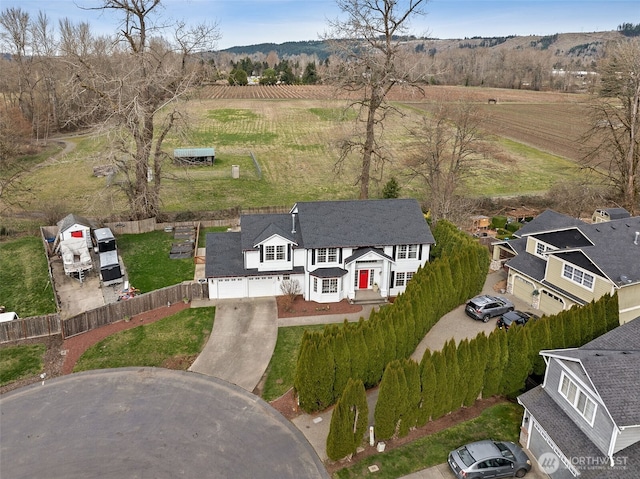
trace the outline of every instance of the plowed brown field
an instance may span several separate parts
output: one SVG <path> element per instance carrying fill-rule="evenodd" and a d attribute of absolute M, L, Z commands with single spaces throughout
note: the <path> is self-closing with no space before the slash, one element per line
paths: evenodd
<path fill-rule="evenodd" d="M 584 135 L 588 129 L 588 99 L 587 95 L 487 88 L 474 88 L 451 86 L 426 86 L 420 90 L 398 87 L 393 89 L 388 96 L 390 101 L 406 103 L 414 107 L 427 109 L 432 102 L 449 101 L 465 101 L 479 103 L 488 115 L 484 127 L 487 132 L 493 135 L 510 139 L 549 153 L 577 161 L 583 156 L 581 144 Z M 355 93 L 349 94 L 330 86 L 318 85 L 237 86 L 213 85 L 201 89 L 200 93 L 201 99 L 254 99 L 277 100 L 295 99 L 322 100 L 337 100 L 357 97 Z M 496 100 L 496 104 L 488 104 L 489 99 Z"/>

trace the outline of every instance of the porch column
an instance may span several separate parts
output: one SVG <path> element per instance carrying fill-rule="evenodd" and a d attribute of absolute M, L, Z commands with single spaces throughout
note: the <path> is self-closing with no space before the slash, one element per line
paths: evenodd
<path fill-rule="evenodd" d="M 381 297 L 386 298 L 389 296 L 389 285 L 390 267 L 390 263 L 387 259 L 383 259 L 382 264 L 380 285 L 380 293 Z"/>

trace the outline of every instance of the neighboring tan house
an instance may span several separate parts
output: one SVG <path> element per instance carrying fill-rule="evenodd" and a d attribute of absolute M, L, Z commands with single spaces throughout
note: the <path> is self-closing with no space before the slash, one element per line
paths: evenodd
<path fill-rule="evenodd" d="M 324 303 L 338 302 L 344 299 L 357 300 L 365 294 L 381 300 L 404 292 L 407 283 L 418 269 L 428 261 L 434 238 L 417 201 L 412 199 L 371 200 L 310 202 L 299 202 L 286 214 L 265 214 L 243 215 L 240 221 L 241 232 L 208 233 L 206 237 L 206 262 L 205 271 L 211 299 L 256 297 L 283 295 L 282 285 L 297 281 L 304 299 Z"/>
<path fill-rule="evenodd" d="M 578 348 L 541 351 L 547 365 L 543 384 L 519 396 L 517 401 L 525 408 L 521 430 L 521 443 L 531 451 L 544 471 L 553 479 L 637 479 L 640 475 L 640 317 L 630 321 Z"/>
<path fill-rule="evenodd" d="M 605 222 L 618 219 L 629 218 L 631 215 L 626 209 L 622 208 L 609 208 L 607 209 L 597 209 L 592 216 L 593 223 L 598 223 Z"/>
<path fill-rule="evenodd" d="M 507 291 L 548 315 L 552 315 L 576 305 L 584 305 L 606 294 L 618 293 L 620 324 L 640 316 L 640 217 L 628 217 L 595 224 L 588 224 L 571 217 L 547 210 L 516 232 L 515 239 L 494 243 L 492 268 L 499 268 L 502 264 L 508 269 Z"/>

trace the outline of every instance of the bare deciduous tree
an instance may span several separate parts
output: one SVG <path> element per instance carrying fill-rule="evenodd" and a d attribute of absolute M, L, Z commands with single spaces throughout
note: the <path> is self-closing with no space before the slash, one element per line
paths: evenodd
<path fill-rule="evenodd" d="M 464 181 L 469 176 L 471 164 L 481 148 L 481 140 L 480 125 L 485 117 L 476 105 L 468 103 L 441 103 L 436 105 L 431 115 L 425 116 L 420 124 L 409 130 L 413 139 L 412 152 L 406 164 L 415 177 L 423 179 L 427 187 L 426 198 L 433 220 L 443 219 L 457 220 L 467 208 L 464 196 L 459 193 Z"/>
<path fill-rule="evenodd" d="M 325 37 L 334 53 L 340 62 L 331 80 L 343 90 L 357 93 L 358 98 L 350 105 L 358 107 L 357 128 L 362 127 L 365 132 L 357 131 L 354 137 L 342 142 L 338 169 L 351 153 L 357 152 L 362 158 L 358 182 L 360 186 L 360 199 L 368 199 L 372 163 L 384 161 L 384 153 L 378 138 L 389 108 L 386 98 L 390 90 L 397 84 L 407 84 L 414 79 L 410 74 L 410 62 L 404 61 L 408 51 L 403 47 L 403 38 L 408 32 L 410 22 L 412 18 L 423 13 L 423 8 L 428 0 L 336 0 L 339 7 L 346 16 L 344 20 L 337 19 L 329 22 L 329 32 Z"/>
<path fill-rule="evenodd" d="M 111 10 L 121 16 L 120 31 L 115 42 L 102 38 L 95 38 L 86 24 L 72 25 L 68 22 L 61 22 L 61 48 L 74 73 L 70 88 L 75 92 L 74 101 L 79 105 L 77 121 L 88 123 L 106 119 L 114 139 L 117 154 L 114 159 L 119 165 L 126 178 L 123 187 L 128 199 L 131 217 L 137 219 L 152 217 L 159 213 L 163 155 L 162 144 L 166 136 L 182 117 L 177 103 L 198 77 L 202 62 L 192 58 L 193 53 L 212 48 L 219 36 L 217 26 L 204 24 L 189 28 L 181 21 L 172 26 L 172 39 L 161 36 L 170 29 L 161 23 L 157 12 L 162 0 L 102 0 L 101 10 Z"/>
<path fill-rule="evenodd" d="M 285 298 L 286 303 L 284 308 L 287 310 L 291 308 L 294 302 L 296 297 L 302 293 L 302 289 L 300 284 L 298 280 L 284 280 L 280 286 L 281 291 Z"/>
<path fill-rule="evenodd" d="M 605 176 L 622 199 L 622 204 L 634 214 L 640 210 L 640 52 L 640 38 L 617 43 L 607 54 L 599 69 L 601 79 L 598 90 L 598 94 L 593 104 L 593 126 L 588 134 L 589 140 L 585 139 L 585 143 L 595 141 L 596 146 L 591 149 L 585 157 L 589 169 Z"/>

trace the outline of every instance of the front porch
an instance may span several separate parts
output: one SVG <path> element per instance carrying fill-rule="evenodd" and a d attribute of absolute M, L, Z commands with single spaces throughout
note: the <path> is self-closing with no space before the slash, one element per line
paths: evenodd
<path fill-rule="evenodd" d="M 350 301 L 353 304 L 379 304 L 387 302 L 387 298 L 381 296 L 380 291 L 376 291 L 372 289 L 355 289 L 355 295 L 354 299 Z"/>

